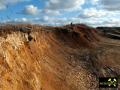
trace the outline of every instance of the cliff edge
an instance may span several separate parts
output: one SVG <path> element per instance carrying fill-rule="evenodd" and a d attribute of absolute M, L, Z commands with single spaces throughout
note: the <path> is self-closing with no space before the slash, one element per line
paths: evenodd
<path fill-rule="evenodd" d="M 45 26 L 25 24 L 20 24 L 16 25 L 5 25 L 0 27 L 0 90 L 89 90 L 99 90 L 98 83 L 98 78 L 104 76 L 104 77 L 111 76 L 115 76 L 119 77 L 120 75 L 120 45 L 118 42 L 111 39 L 101 37 L 97 30 L 88 26 L 81 24 L 77 24 L 69 25 L 58 27 Z"/>

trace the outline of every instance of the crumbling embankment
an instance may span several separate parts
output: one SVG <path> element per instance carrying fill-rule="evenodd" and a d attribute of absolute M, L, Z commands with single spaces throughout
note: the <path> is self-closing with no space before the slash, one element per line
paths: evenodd
<path fill-rule="evenodd" d="M 49 27 L 34 25 L 9 25 L 2 27 L 3 32 L 0 32 L 0 81 L 1 81 L 0 85 L 0 89 L 5 90 L 88 90 L 88 88 L 92 90 L 94 89 L 97 90 L 98 88 L 98 84 L 97 77 L 99 76 L 116 75 L 114 74 L 110 74 L 112 73 L 107 71 L 104 67 L 108 66 L 113 65 L 114 67 L 116 64 L 118 69 L 119 65 L 118 57 L 119 53 L 117 48 L 116 50 L 118 51 L 112 51 L 111 47 L 107 47 L 107 50 L 105 47 L 107 46 L 99 46 L 98 42 L 100 42 L 100 41 L 97 34 L 95 30 L 86 26 L 78 25 L 71 26 L 57 27 Z M 110 61 L 105 58 L 109 58 L 109 55 L 116 52 L 115 56 L 111 56 Z M 114 57 L 116 57 L 115 61 L 113 61 L 114 65 L 111 62 L 112 61 Z M 102 60 L 104 60 L 105 64 Z"/>

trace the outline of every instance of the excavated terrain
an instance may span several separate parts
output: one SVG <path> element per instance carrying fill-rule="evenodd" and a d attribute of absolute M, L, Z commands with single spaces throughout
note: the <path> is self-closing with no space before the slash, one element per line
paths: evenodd
<path fill-rule="evenodd" d="M 18 25 L 9 25 L 1 26 L 0 29 L 0 90 L 114 90 L 112 89 L 99 89 L 98 81 L 99 77 L 108 77 L 113 76 L 120 77 L 120 41 L 111 39 L 101 36 L 99 32 L 95 29 L 82 24 L 66 25 L 67 26 L 55 27 L 45 26 L 24 24 Z M 118 86 L 118 89 L 119 90 L 120 86 Z"/>

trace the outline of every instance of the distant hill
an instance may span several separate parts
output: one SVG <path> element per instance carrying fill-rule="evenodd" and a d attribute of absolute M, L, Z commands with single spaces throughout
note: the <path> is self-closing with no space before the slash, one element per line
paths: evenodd
<path fill-rule="evenodd" d="M 103 32 L 104 35 L 110 38 L 115 39 L 120 39 L 120 27 L 97 27 L 96 29 L 102 32 Z"/>

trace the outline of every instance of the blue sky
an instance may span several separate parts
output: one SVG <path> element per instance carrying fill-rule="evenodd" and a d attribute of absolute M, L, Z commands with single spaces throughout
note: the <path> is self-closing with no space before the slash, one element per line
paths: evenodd
<path fill-rule="evenodd" d="M 58 25 L 69 24 L 70 22 L 77 23 L 84 23 L 93 26 L 120 26 L 120 21 L 119 23 L 120 17 L 120 0 L 0 0 L 0 22 L 3 23 L 30 23 L 37 24 L 54 25 Z"/>

